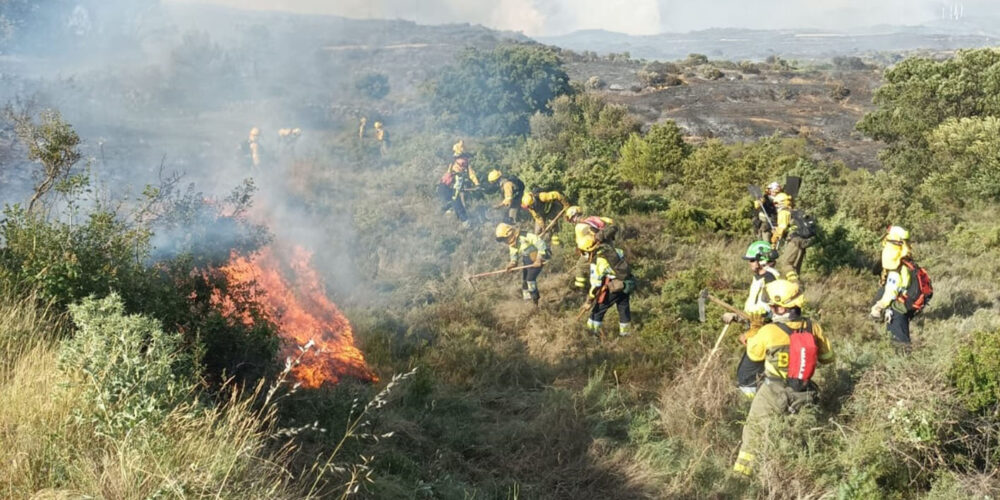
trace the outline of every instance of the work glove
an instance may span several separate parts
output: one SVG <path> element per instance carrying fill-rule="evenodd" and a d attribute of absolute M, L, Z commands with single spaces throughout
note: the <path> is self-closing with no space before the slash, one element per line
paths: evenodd
<path fill-rule="evenodd" d="M 765 318 L 765 314 L 760 312 L 755 313 L 750 313 L 748 314 L 750 318 L 749 323 L 751 329 L 759 328 L 764 325 Z"/>
<path fill-rule="evenodd" d="M 543 266 L 544 263 L 543 260 L 539 259 L 539 260 L 534 262 L 533 265 L 533 267 L 539 268 Z"/>
<path fill-rule="evenodd" d="M 883 314 L 884 310 L 880 305 L 876 303 L 872 307 L 870 311 L 870 316 L 875 319 L 883 319 Z"/>
<path fill-rule="evenodd" d="M 741 333 L 738 338 L 739 343 L 743 345 L 746 345 L 748 336 L 748 331 L 744 331 L 746 332 Z"/>
<path fill-rule="evenodd" d="M 506 267 L 505 270 L 505 271 L 510 272 L 515 266 L 516 268 L 516 263 L 514 262 L 509 262 Z"/>
<path fill-rule="evenodd" d="M 727 312 L 722 315 L 722 321 L 726 324 L 728 324 L 739 321 L 741 318 L 736 314 L 731 312 Z"/>

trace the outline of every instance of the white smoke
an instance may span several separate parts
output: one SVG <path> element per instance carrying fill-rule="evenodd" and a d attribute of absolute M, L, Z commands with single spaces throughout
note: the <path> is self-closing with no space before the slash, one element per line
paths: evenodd
<path fill-rule="evenodd" d="M 718 27 L 765 29 L 817 28 L 834 30 L 887 24 L 898 25 L 913 25 L 941 19 L 955 10 L 954 3 L 960 2 L 961 18 L 1000 15 L 1000 7 L 995 0 L 827 0 L 821 2 L 805 2 L 798 0 L 453 0 L 164 0 L 168 2 L 193 2 L 212 3 L 251 9 L 337 15 L 355 18 L 405 19 L 424 24 L 459 23 L 481 24 L 494 29 L 520 31 L 530 36 L 552 36 L 585 29 L 600 29 L 636 35 L 666 32 L 683 32 Z"/>
<path fill-rule="evenodd" d="M 211 3 L 250 9 L 337 15 L 356 18 L 405 19 L 427 24 L 452 23 L 468 23 L 481 24 L 494 29 L 520 31 L 530 36 L 561 34 L 583 29 L 602 29 L 632 34 L 651 34 L 661 31 L 659 0 L 491 0 L 487 1 L 445 0 L 340 0 L 333 2 L 322 0 L 168 0 L 175 2 Z"/>

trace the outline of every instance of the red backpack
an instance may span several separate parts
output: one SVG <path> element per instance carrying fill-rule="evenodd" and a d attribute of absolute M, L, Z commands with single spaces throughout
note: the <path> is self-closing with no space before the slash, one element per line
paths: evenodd
<path fill-rule="evenodd" d="M 787 374 L 786 385 L 796 391 L 800 392 L 806 390 L 815 371 L 818 358 L 818 349 L 815 337 L 812 332 L 812 324 L 810 320 L 804 320 L 803 327 L 793 330 L 784 323 L 776 323 L 789 337 Z"/>
<path fill-rule="evenodd" d="M 906 292 L 899 297 L 909 313 L 919 313 L 923 308 L 927 306 L 933 295 L 933 287 L 929 276 L 926 270 L 915 264 L 912 260 L 906 259 L 901 262 L 910 271 L 910 279 Z"/>

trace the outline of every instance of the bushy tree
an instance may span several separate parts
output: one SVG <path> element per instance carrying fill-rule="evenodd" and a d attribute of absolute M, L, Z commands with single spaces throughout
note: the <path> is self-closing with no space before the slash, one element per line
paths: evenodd
<path fill-rule="evenodd" d="M 932 169 L 931 156 L 927 154 L 927 135 L 948 119 L 982 116 L 1000 116 L 1000 101 L 996 97 L 1000 92 L 1000 50 L 992 49 L 961 50 L 954 58 L 942 61 L 925 58 L 911 58 L 905 60 L 886 72 L 884 85 L 875 92 L 874 99 L 877 109 L 867 114 L 856 127 L 870 137 L 888 143 L 889 147 L 882 155 L 883 162 L 890 168 L 915 179 L 921 179 Z"/>
<path fill-rule="evenodd" d="M 529 120 L 534 113 L 548 113 L 547 103 L 554 98 L 571 92 L 569 79 L 556 53 L 549 48 L 531 45 L 502 45 L 489 52 L 470 48 L 460 55 L 456 64 L 447 67 L 438 72 L 438 78 L 430 82 L 431 109 L 447 124 L 457 130 L 490 135 L 526 135 L 529 131 Z"/>
<path fill-rule="evenodd" d="M 4 111 L 4 118 L 13 123 L 15 131 L 21 143 L 26 147 L 28 160 L 39 163 L 42 167 L 34 176 L 36 180 L 34 192 L 27 205 L 27 212 L 34 210 L 38 201 L 61 182 L 68 179 L 72 169 L 82 157 L 79 149 L 80 139 L 69 123 L 64 120 L 59 112 L 50 109 L 40 112 L 36 121 L 29 112 L 8 106 Z"/>
<path fill-rule="evenodd" d="M 1000 118 L 989 116 L 956 119 L 952 117 L 928 134 L 929 147 L 937 168 L 924 182 L 925 189 L 933 198 L 960 206 L 968 200 L 1000 201 Z"/>
<path fill-rule="evenodd" d="M 683 132 L 672 120 L 652 125 L 647 135 L 632 134 L 621 149 L 618 167 L 623 178 L 637 185 L 655 188 L 664 182 L 673 182 L 677 180 L 682 161 L 691 153 L 691 148 L 683 139 Z"/>
<path fill-rule="evenodd" d="M 379 73 L 369 73 L 360 76 L 354 81 L 355 89 L 362 95 L 372 99 L 383 99 L 390 91 L 389 79 L 385 74 Z"/>

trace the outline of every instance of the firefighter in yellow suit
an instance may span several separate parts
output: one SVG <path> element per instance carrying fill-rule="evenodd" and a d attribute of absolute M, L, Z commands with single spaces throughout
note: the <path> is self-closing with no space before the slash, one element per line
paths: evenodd
<path fill-rule="evenodd" d="M 548 250 L 543 239 L 532 233 L 521 234 L 520 230 L 515 226 L 505 223 L 500 223 L 496 228 L 495 234 L 496 240 L 507 244 L 509 253 L 508 271 L 519 265 L 529 266 L 522 270 L 522 298 L 526 301 L 532 301 L 537 307 L 540 297 L 537 282 L 538 277 L 542 269 L 544 256 Z"/>
<path fill-rule="evenodd" d="M 802 316 L 802 309 L 805 303 L 803 293 L 797 282 L 780 279 L 768 283 L 765 288 L 771 312 L 772 323 L 762 326 L 756 334 L 747 340 L 747 355 L 751 361 L 763 361 L 765 365 L 765 379 L 753 400 L 743 428 L 742 443 L 733 471 L 751 476 L 758 455 L 766 442 L 768 426 L 774 420 L 790 413 L 795 413 L 804 406 L 814 402 L 816 395 L 815 388 L 811 382 L 804 382 L 801 377 L 789 376 L 790 359 L 796 353 L 790 353 L 791 332 L 810 332 L 815 342 L 815 361 L 821 364 L 832 363 L 835 358 L 831 345 L 818 323 Z"/>
<path fill-rule="evenodd" d="M 569 208 L 569 203 L 563 194 L 557 191 L 534 191 L 530 192 L 525 192 L 521 200 L 521 208 L 529 213 L 534 221 L 536 234 L 540 234 L 545 229 L 546 217 L 552 219 L 558 216 L 559 212 L 563 212 Z M 552 245 L 558 246 L 560 242 L 557 235 L 554 234 L 552 238 Z M 557 212 L 554 206 L 557 202 L 561 207 Z M 558 232 L 558 228 L 554 228 L 554 233 Z"/>

